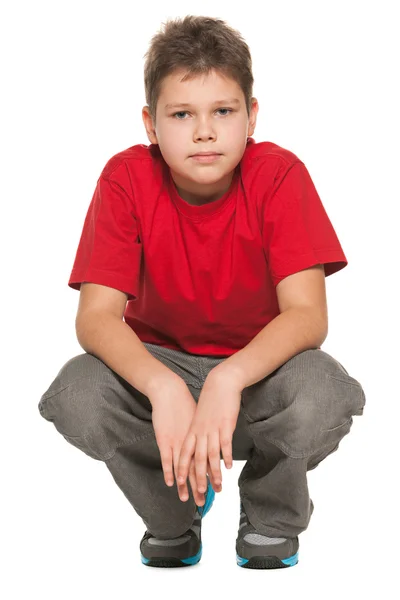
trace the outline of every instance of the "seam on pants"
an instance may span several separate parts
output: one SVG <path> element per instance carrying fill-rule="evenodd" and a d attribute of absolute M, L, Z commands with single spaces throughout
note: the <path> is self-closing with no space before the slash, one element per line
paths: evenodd
<path fill-rule="evenodd" d="M 41 396 L 41 400 L 45 400 L 50 398 L 58 394 L 62 391 L 69 387 L 72 384 L 70 383 L 67 384 L 54 390 L 46 392 Z"/>
<path fill-rule="evenodd" d="M 141 441 L 155 435 L 153 431 L 149 431 L 151 432 L 144 434 L 141 436 L 135 438 L 131 441 L 127 443 L 127 442 L 123 441 L 115 446 L 111 452 L 102 459 L 104 461 L 110 460 L 115 454 L 117 449 L 121 447 L 122 446 L 128 446 Z M 86 438 L 84 435 L 84 437 L 86 443 Z"/>
<path fill-rule="evenodd" d="M 296 459 L 300 459 L 311 458 L 315 453 L 320 451 L 330 446 L 332 442 L 319 446 L 318 449 L 313 452 L 301 452 L 303 453 L 294 452 L 285 444 L 278 440 L 275 440 L 268 437 L 262 436 L 264 440 L 274 445 L 290 458 Z M 343 427 L 348 424 L 349 421 L 347 421 L 339 427 Z M 256 443 L 254 444 L 258 447 Z"/>
<path fill-rule="evenodd" d="M 198 367 L 199 379 L 202 385 L 204 385 L 206 377 L 206 375 L 203 369 L 201 358 L 197 357 L 195 358 L 197 369 Z"/>
<path fill-rule="evenodd" d="M 345 427 L 345 426 L 353 423 L 353 419 L 351 415 L 348 419 L 347 419 L 342 423 L 334 427 L 325 429 L 321 429 L 321 431 L 326 432 L 334 432 L 340 430 L 340 429 Z"/>
<path fill-rule="evenodd" d="M 57 388 L 52 390 L 47 390 L 43 395 L 42 393 L 41 399 L 47 399 L 52 397 L 60 393 L 71 386 L 80 381 L 90 382 L 91 381 L 96 381 L 97 384 L 100 381 L 105 381 L 100 378 L 91 376 L 90 377 L 84 376 L 80 376 L 71 380 L 67 383 Z"/>
<path fill-rule="evenodd" d="M 356 381 L 349 381 L 348 379 L 339 377 L 330 373 L 326 373 L 326 376 L 331 379 L 333 379 L 342 383 L 347 384 L 354 387 L 360 387 L 360 384 Z"/>
<path fill-rule="evenodd" d="M 188 383 L 190 384 L 186 384 L 190 387 L 192 387 L 192 388 L 201 390 L 202 388 L 202 386 L 193 385 L 192 383 Z"/>

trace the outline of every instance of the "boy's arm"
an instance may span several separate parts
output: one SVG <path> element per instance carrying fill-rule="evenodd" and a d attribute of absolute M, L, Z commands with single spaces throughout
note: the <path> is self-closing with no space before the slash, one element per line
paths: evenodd
<path fill-rule="evenodd" d="M 98 357 L 115 372 L 143 394 L 151 398 L 152 388 L 156 386 L 175 384 L 181 385 L 183 380 L 149 352 L 132 328 L 123 321 L 123 314 L 127 299 L 127 295 L 118 290 L 91 283 L 82 283 L 81 287 L 79 307 L 76 319 L 76 334 L 79 343 L 85 351 Z"/>
<path fill-rule="evenodd" d="M 209 373 L 209 378 L 217 381 L 230 380 L 234 379 L 241 390 L 265 378 L 295 355 L 305 350 L 320 347 L 326 338 L 328 331 L 328 321 L 324 266 L 319 264 L 288 276 L 277 284 L 276 290 L 280 310 L 280 314 L 264 327 L 245 347 L 222 362 Z"/>

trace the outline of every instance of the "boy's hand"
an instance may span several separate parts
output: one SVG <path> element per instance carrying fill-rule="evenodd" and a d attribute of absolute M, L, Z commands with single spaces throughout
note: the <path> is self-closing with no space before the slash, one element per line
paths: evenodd
<path fill-rule="evenodd" d="M 220 467 L 220 449 L 222 452 L 226 468 L 232 468 L 232 437 L 236 426 L 241 404 L 241 390 L 234 380 L 209 378 L 205 381 L 197 404 L 197 408 L 189 430 L 181 448 L 177 472 L 177 484 L 181 485 L 180 476 L 185 482 L 193 457 L 194 461 L 198 492 L 205 492 L 207 485 L 206 475 L 208 470 L 211 479 L 217 487 L 221 485 L 222 479 Z"/>
<path fill-rule="evenodd" d="M 149 399 L 152 405 L 152 420 L 156 438 L 160 453 L 165 482 L 168 486 L 172 486 L 174 482 L 174 472 L 177 479 L 177 467 L 182 443 L 186 436 L 196 410 L 196 403 L 183 380 L 172 377 L 169 381 L 160 382 L 149 395 Z M 204 505 L 204 494 L 197 491 L 194 463 L 190 469 L 189 478 L 194 499 L 197 505 Z M 177 483 L 178 493 L 181 500 L 188 500 L 189 495 L 186 478 L 183 483 Z"/>

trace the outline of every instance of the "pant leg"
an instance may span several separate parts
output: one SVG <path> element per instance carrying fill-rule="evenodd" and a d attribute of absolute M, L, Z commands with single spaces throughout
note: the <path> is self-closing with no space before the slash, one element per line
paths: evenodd
<path fill-rule="evenodd" d="M 188 479 L 189 500 L 183 503 L 178 496 L 176 482 L 171 488 L 165 484 L 160 455 L 152 423 L 152 407 L 147 397 L 133 387 L 98 358 L 88 352 L 71 358 L 61 369 L 47 390 L 42 396 L 38 406 L 41 416 L 50 421 L 66 440 L 92 458 L 105 463 L 113 478 L 151 533 L 161 538 L 177 537 L 186 531 L 193 522 L 196 508 Z M 197 375 L 197 365 L 192 356 L 146 343 L 147 348 L 155 356 L 184 379 L 195 398 L 200 385 Z"/>
<path fill-rule="evenodd" d="M 350 376 L 341 364 L 322 350 L 310 349 L 296 355 L 266 378 L 244 389 L 242 397 L 242 407 L 255 448 L 238 479 L 240 495 L 249 520 L 259 532 L 272 537 L 295 537 L 308 527 L 314 506 L 309 496 L 307 481 L 307 471 L 313 469 L 325 458 L 337 449 L 342 438 L 349 433 L 355 415 L 362 415 L 366 399 L 360 383 Z"/>

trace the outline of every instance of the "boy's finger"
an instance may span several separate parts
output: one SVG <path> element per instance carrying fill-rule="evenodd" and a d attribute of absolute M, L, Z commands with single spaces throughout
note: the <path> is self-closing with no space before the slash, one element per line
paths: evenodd
<path fill-rule="evenodd" d="M 226 430 L 221 432 L 220 439 L 221 451 L 224 459 L 225 467 L 230 469 L 232 466 L 232 434 Z"/>
<path fill-rule="evenodd" d="M 204 494 L 198 492 L 197 485 L 195 470 L 195 467 L 193 457 L 192 459 L 189 470 L 189 479 L 193 495 L 196 505 L 201 506 L 204 504 L 205 500 Z"/>
<path fill-rule="evenodd" d="M 173 472 L 172 457 L 172 450 L 169 446 L 160 444 L 159 448 L 160 454 L 163 472 L 165 481 L 168 486 L 172 486 L 174 482 Z"/>
<path fill-rule="evenodd" d="M 210 466 L 214 481 L 217 486 L 222 483 L 222 476 L 220 466 L 220 440 L 219 433 L 218 431 L 208 436 L 208 463 Z"/>
<path fill-rule="evenodd" d="M 207 472 L 207 462 L 208 458 L 207 451 L 208 437 L 204 435 L 205 436 L 199 436 L 196 441 L 195 456 L 195 467 L 197 482 L 197 487 L 201 493 L 205 492 L 207 488 L 207 480 L 206 476 Z"/>
<path fill-rule="evenodd" d="M 222 491 L 222 484 L 216 485 L 211 468 L 209 461 L 208 460 L 207 467 L 207 471 L 210 481 L 212 487 L 215 492 L 217 493 L 221 491 Z"/>
<path fill-rule="evenodd" d="M 188 476 L 189 468 L 192 457 L 194 450 L 196 441 L 195 437 L 193 441 L 193 439 L 186 438 L 185 442 L 183 444 L 180 452 L 179 461 L 177 472 L 177 484 L 180 485 L 185 482 Z"/>
<path fill-rule="evenodd" d="M 185 483 L 178 486 L 178 494 L 180 499 L 184 502 L 188 500 L 189 498 L 189 493 L 187 485 L 187 482 L 185 482 Z"/>
<path fill-rule="evenodd" d="M 178 465 L 180 452 L 179 448 L 174 448 L 174 465 L 175 477 L 177 482 L 177 486 L 179 498 L 183 501 L 184 501 L 188 500 L 189 496 L 189 494 L 187 486 L 187 481 L 186 479 L 183 483 L 179 483 L 177 475 L 178 471 Z"/>

